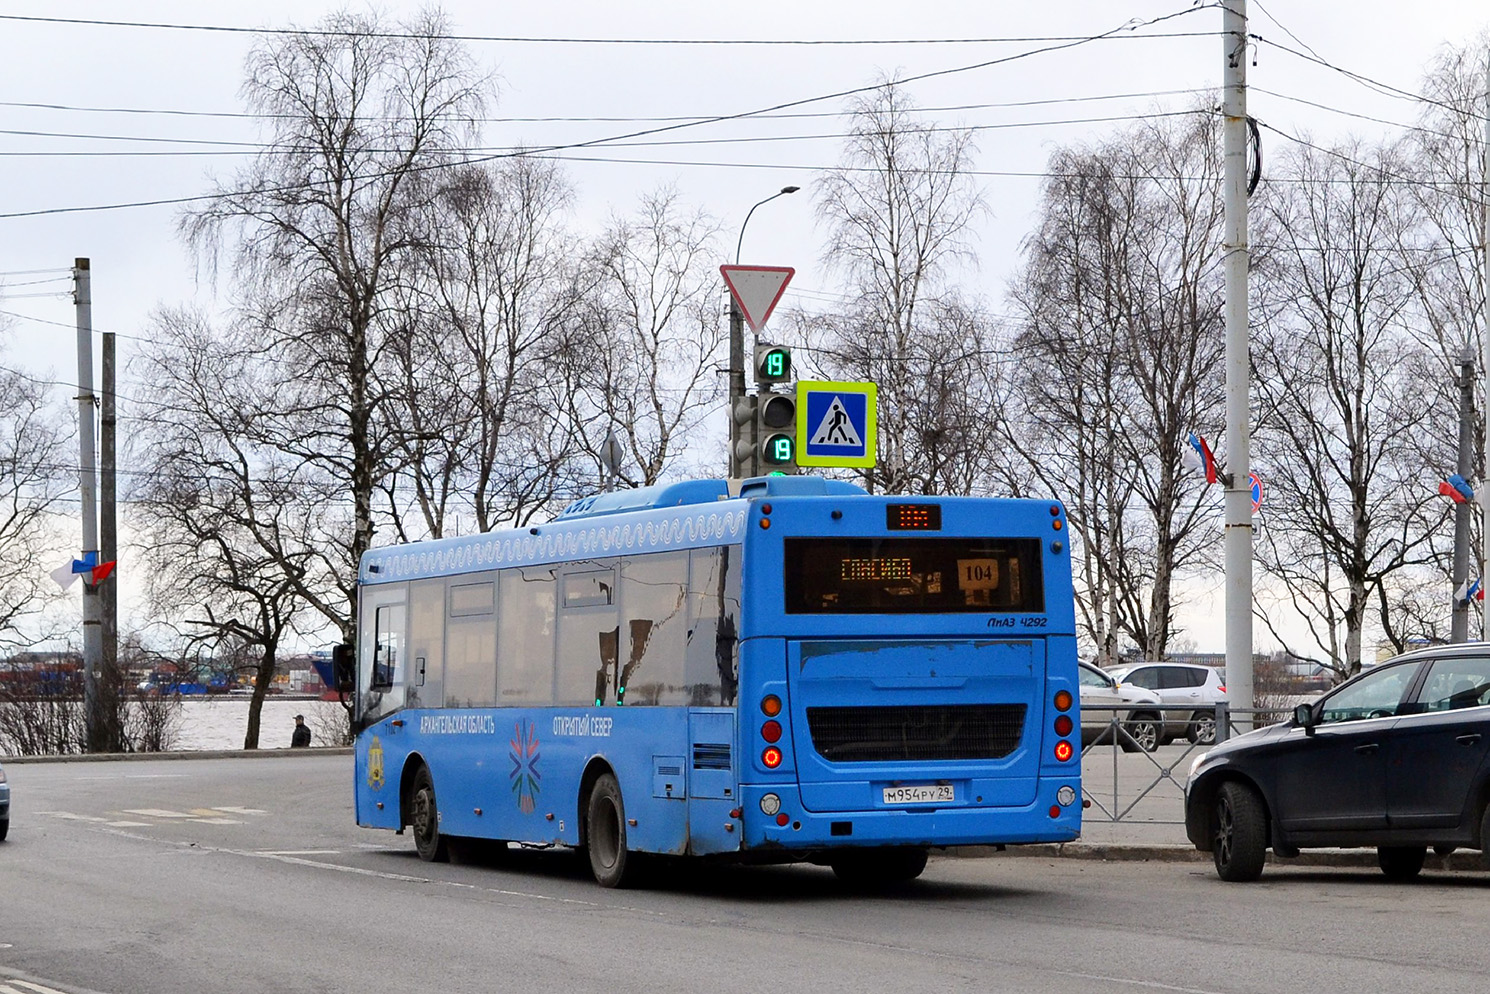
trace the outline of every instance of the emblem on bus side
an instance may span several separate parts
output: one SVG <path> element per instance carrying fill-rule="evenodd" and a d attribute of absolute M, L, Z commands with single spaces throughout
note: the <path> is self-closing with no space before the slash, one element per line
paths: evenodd
<path fill-rule="evenodd" d="M 535 810 L 541 775 L 538 770 L 539 752 L 539 742 L 533 720 L 519 721 L 514 725 L 514 737 L 510 742 L 509 756 L 513 763 L 510 778 L 512 791 L 516 796 L 516 804 L 523 813 L 530 814 Z"/>
<path fill-rule="evenodd" d="M 380 790 L 385 781 L 384 770 L 384 755 L 380 740 L 377 736 L 373 736 L 368 752 L 368 767 L 367 780 L 369 787 L 375 791 Z"/>

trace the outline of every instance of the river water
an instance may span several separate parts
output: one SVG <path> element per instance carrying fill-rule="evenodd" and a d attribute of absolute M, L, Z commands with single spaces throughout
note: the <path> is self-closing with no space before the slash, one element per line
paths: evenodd
<path fill-rule="evenodd" d="M 172 751 L 231 750 L 243 748 L 250 702 L 247 696 L 184 697 L 172 744 Z M 300 699 L 278 699 L 270 697 L 263 702 L 260 720 L 259 749 L 289 748 L 296 714 L 303 714 L 312 731 L 312 746 L 334 745 L 332 732 L 335 728 L 342 705 L 335 702 Z"/>

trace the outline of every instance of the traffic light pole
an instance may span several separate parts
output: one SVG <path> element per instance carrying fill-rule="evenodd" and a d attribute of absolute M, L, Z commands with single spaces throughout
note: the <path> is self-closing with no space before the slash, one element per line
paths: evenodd
<path fill-rule="evenodd" d="M 731 292 L 729 322 L 729 388 L 728 409 L 730 426 L 727 464 L 728 476 L 732 479 L 754 474 L 754 466 L 743 466 L 739 457 L 740 432 L 744 427 L 736 416 L 745 398 L 745 375 L 743 362 L 744 316 L 733 294 Z M 753 431 L 753 417 L 748 430 Z"/>

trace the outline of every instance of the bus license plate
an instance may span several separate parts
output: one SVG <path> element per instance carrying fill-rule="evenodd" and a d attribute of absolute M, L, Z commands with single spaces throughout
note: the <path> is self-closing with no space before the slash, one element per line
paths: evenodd
<path fill-rule="evenodd" d="M 883 803 L 888 804 L 921 804 L 954 801 L 953 786 L 946 784 L 938 785 L 922 785 L 887 787 L 883 788 Z"/>

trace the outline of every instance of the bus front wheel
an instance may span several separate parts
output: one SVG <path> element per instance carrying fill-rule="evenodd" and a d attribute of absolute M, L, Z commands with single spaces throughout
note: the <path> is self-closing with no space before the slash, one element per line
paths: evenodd
<path fill-rule="evenodd" d="M 427 862 L 447 862 L 449 857 L 448 840 L 440 831 L 439 816 L 432 778 L 427 767 L 421 767 L 415 777 L 409 803 L 410 820 L 417 852 L 421 859 Z"/>
<path fill-rule="evenodd" d="M 586 810 L 586 846 L 592 872 L 597 882 L 602 886 L 610 888 L 627 887 L 635 883 L 638 875 L 638 857 L 628 851 L 624 803 L 618 781 L 612 773 L 605 773 L 598 778 L 591 791 Z"/>
<path fill-rule="evenodd" d="M 928 855 L 924 848 L 912 847 L 892 847 L 888 848 L 847 850 L 833 856 L 828 863 L 841 882 L 854 887 L 874 887 L 907 882 L 920 876 L 927 864 Z"/>

